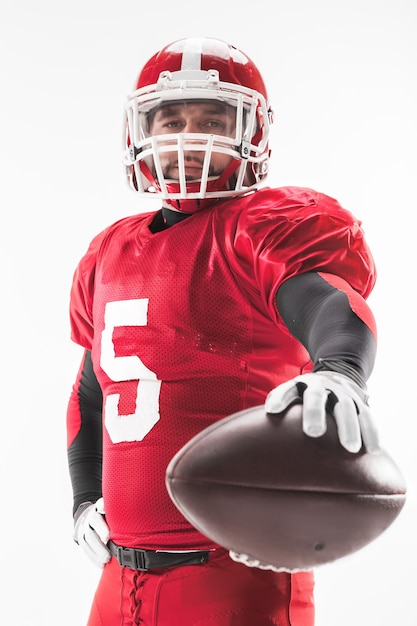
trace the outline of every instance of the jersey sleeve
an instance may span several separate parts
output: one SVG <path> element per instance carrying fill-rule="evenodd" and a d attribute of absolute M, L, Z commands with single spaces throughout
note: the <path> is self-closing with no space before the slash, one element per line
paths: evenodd
<path fill-rule="evenodd" d="M 339 278 L 335 287 L 334 275 L 312 272 L 307 272 L 291 278 L 283 283 L 277 294 L 277 304 L 280 315 L 291 334 L 297 338 L 307 350 L 313 363 L 313 371 L 328 370 L 338 371 L 348 375 L 363 387 L 372 372 L 376 355 L 376 325 L 372 312 L 360 295 L 352 290 L 346 282 Z M 351 304 L 352 296 L 355 304 L 361 301 L 360 307 L 354 307 L 362 313 L 358 316 Z"/>
<path fill-rule="evenodd" d="M 272 315 L 279 316 L 276 304 L 276 294 L 280 286 L 291 277 L 311 271 L 323 272 L 340 277 L 365 299 L 374 287 L 376 276 L 375 264 L 359 221 L 333 198 L 312 190 L 301 188 L 269 189 L 266 194 L 255 194 L 251 206 L 241 214 L 235 224 L 233 244 L 236 256 L 236 271 L 243 267 L 245 281 L 260 294 Z"/>
<path fill-rule="evenodd" d="M 76 343 L 91 351 L 94 332 L 92 314 L 94 285 L 97 256 L 99 250 L 106 232 L 105 230 L 93 239 L 86 253 L 81 260 L 76 269 L 74 275 L 70 295 L 70 315 L 71 339 Z"/>

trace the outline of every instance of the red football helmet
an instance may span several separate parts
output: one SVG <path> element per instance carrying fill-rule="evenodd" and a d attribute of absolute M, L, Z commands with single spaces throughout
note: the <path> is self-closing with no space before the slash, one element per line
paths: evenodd
<path fill-rule="evenodd" d="M 178 210 L 192 212 L 201 208 L 201 200 L 242 195 L 258 187 L 268 173 L 269 152 L 268 139 L 272 115 L 263 79 L 253 62 L 240 50 L 220 40 L 208 38 L 188 38 L 171 43 L 158 52 L 145 64 L 138 78 L 135 91 L 129 96 L 126 106 L 126 149 L 124 159 L 130 184 L 138 193 L 145 194 L 154 193 Z M 191 102 L 220 103 L 233 113 L 232 131 L 221 134 L 187 132 L 153 133 L 151 128 L 155 113 L 164 106 Z M 188 180 L 185 172 L 185 157 L 187 150 L 199 153 L 202 165 L 201 179 Z M 227 155 L 229 163 L 220 174 L 213 175 L 210 165 L 213 153 Z M 164 164 L 168 154 L 175 161 L 179 177 L 169 179 Z"/>

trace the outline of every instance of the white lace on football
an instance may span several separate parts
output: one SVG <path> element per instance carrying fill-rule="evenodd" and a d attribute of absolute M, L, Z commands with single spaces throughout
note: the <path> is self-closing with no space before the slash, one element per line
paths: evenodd
<path fill-rule="evenodd" d="M 253 567 L 264 570 L 268 570 L 276 572 L 280 572 L 295 573 L 300 572 L 311 571 L 312 568 L 295 568 L 279 567 L 269 564 L 264 563 L 245 554 L 230 551 L 229 554 L 230 558 L 236 562 L 241 563 L 249 567 Z"/>

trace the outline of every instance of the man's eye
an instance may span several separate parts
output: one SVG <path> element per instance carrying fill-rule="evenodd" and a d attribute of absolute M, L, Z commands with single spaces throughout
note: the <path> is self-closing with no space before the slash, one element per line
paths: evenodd
<path fill-rule="evenodd" d="M 206 126 L 213 128 L 222 128 L 225 126 L 224 123 L 217 120 L 208 120 L 210 121 L 206 122 Z"/>
<path fill-rule="evenodd" d="M 172 121 L 168 121 L 164 126 L 168 128 L 177 128 L 181 125 L 179 121 L 175 120 L 170 120 Z"/>

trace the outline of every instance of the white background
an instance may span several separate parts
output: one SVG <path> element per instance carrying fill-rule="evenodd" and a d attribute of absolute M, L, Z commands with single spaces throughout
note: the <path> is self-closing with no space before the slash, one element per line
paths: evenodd
<path fill-rule="evenodd" d="M 160 47 L 185 36 L 212 36 L 228 40 L 246 52 L 258 65 L 268 86 L 276 120 L 272 137 L 272 169 L 268 185 L 307 185 L 334 196 L 361 219 L 379 269 L 379 281 L 370 301 L 379 324 L 379 358 L 370 382 L 371 401 L 384 444 L 405 473 L 409 488 L 408 502 L 402 514 L 381 538 L 359 553 L 317 571 L 317 626 L 416 625 L 416 446 L 414 438 L 416 413 L 415 242 L 414 228 L 417 127 L 416 52 L 416 0 L 265 0 L 261 2 L 213 0 L 209 2 L 128 0 L 110 1 L 3 0 L 0 9 L 0 73 L 1 313 L 1 551 L 2 577 L 0 623 L 21 626 L 84 625 L 99 574 L 72 542 L 71 492 L 66 463 L 65 419 L 66 405 L 82 351 L 70 342 L 67 309 L 72 272 L 94 234 L 118 218 L 159 206 L 141 201 L 126 187 L 121 160 L 122 108 L 140 68 Z"/>

